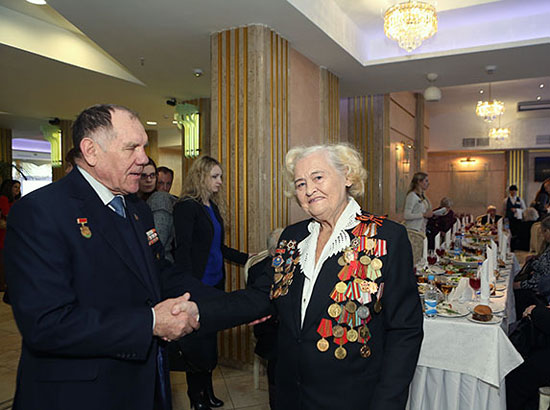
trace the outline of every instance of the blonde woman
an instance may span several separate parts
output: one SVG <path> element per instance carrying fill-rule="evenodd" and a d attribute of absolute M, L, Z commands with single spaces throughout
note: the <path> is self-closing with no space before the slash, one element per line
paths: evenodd
<path fill-rule="evenodd" d="M 405 226 L 410 229 L 414 229 L 425 234 L 427 219 L 433 216 L 430 200 L 425 196 L 425 192 L 429 186 L 429 179 L 427 174 L 423 172 L 416 172 L 412 178 L 405 202 L 404 213 Z"/>
<path fill-rule="evenodd" d="M 173 214 L 176 239 L 175 262 L 182 271 L 193 275 L 204 284 L 224 291 L 225 286 L 224 259 L 243 265 L 247 262 L 248 255 L 224 245 L 224 224 L 223 217 L 225 206 L 223 199 L 223 173 L 220 163 L 212 157 L 202 156 L 193 163 L 185 180 L 180 202 L 175 203 Z M 171 346 L 171 366 L 173 370 L 183 370 L 187 372 L 188 393 L 192 408 L 203 410 L 223 406 L 223 402 L 215 397 L 212 386 L 212 372 L 217 364 L 217 343 L 216 332 L 205 336 L 196 337 L 196 334 L 182 339 Z"/>

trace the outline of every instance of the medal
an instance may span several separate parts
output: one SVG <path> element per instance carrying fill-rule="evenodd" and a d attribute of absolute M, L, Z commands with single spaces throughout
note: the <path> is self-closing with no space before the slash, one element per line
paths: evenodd
<path fill-rule="evenodd" d="M 334 355 L 338 360 L 342 360 L 346 357 L 347 353 L 346 349 L 342 346 L 339 346 L 335 351 Z"/>
<path fill-rule="evenodd" d="M 338 264 L 341 266 L 345 266 L 346 264 L 345 260 L 344 260 L 343 256 L 340 256 L 338 260 Z"/>
<path fill-rule="evenodd" d="M 282 271 L 282 265 L 284 264 L 284 260 L 282 256 L 281 255 L 277 255 L 273 257 L 271 266 L 274 268 L 281 268 Z"/>
<path fill-rule="evenodd" d="M 365 265 L 369 265 L 371 262 L 371 258 L 369 256 L 365 255 L 362 255 L 359 260 L 361 264 Z"/>
<path fill-rule="evenodd" d="M 371 353 L 371 350 L 369 346 L 365 343 L 360 349 L 360 354 L 362 358 L 366 358 L 370 357 Z"/>
<path fill-rule="evenodd" d="M 134 214 L 134 217 L 137 222 L 139 219 L 138 215 L 136 214 Z"/>
<path fill-rule="evenodd" d="M 347 289 L 347 287 L 345 283 L 341 281 L 335 285 L 335 290 L 339 293 L 344 294 Z"/>
<path fill-rule="evenodd" d="M 341 306 L 337 303 L 334 303 L 330 305 L 328 309 L 328 313 L 330 317 L 335 318 L 339 317 L 342 311 L 342 310 Z"/>
<path fill-rule="evenodd" d="M 346 263 L 350 263 L 350 262 L 355 260 L 355 254 L 353 249 L 349 247 L 345 249 L 344 252 L 343 258 Z"/>
<path fill-rule="evenodd" d="M 362 319 L 366 319 L 370 314 L 369 308 L 365 305 L 361 305 L 357 310 L 357 312 L 358 316 Z"/>
<path fill-rule="evenodd" d="M 282 280 L 283 276 L 283 274 L 279 273 L 275 273 L 274 278 L 274 283 L 277 284 Z"/>
<path fill-rule="evenodd" d="M 383 264 L 381 260 L 377 258 L 375 258 L 371 261 L 371 265 L 374 270 L 380 270 L 382 268 Z"/>
<path fill-rule="evenodd" d="M 345 305 L 345 308 L 347 312 L 352 313 L 352 314 L 356 312 L 357 308 L 357 306 L 353 301 L 349 300 Z"/>
<path fill-rule="evenodd" d="M 376 245 L 376 241 L 374 239 L 370 238 L 369 237 L 366 241 L 366 249 L 368 252 L 372 252 Z"/>
<path fill-rule="evenodd" d="M 360 241 L 358 237 L 354 237 L 351 242 L 351 247 L 356 248 L 360 245 Z"/>
<path fill-rule="evenodd" d="M 356 342 L 358 339 L 358 332 L 354 329 L 349 329 L 347 333 L 347 338 L 349 342 Z"/>
<path fill-rule="evenodd" d="M 283 286 L 285 287 L 279 288 L 281 291 L 280 296 L 286 296 L 288 293 L 288 286 Z"/>
<path fill-rule="evenodd" d="M 329 348 L 329 342 L 324 338 L 322 338 L 318 340 L 317 345 L 318 350 L 322 352 L 326 352 Z"/>
<path fill-rule="evenodd" d="M 332 328 L 332 330 L 333 336 L 336 338 L 340 338 L 344 336 L 345 332 L 344 328 L 342 326 L 338 325 L 337 325 Z"/>
<path fill-rule="evenodd" d="M 359 328 L 359 335 L 362 339 L 366 339 L 366 340 L 370 339 L 370 332 L 367 326 L 365 325 L 364 325 Z"/>
<path fill-rule="evenodd" d="M 379 314 L 380 313 L 382 309 L 382 305 L 379 299 L 375 302 L 374 307 L 374 309 L 375 313 Z"/>
<path fill-rule="evenodd" d="M 77 223 L 80 224 L 80 232 L 83 237 L 87 239 L 91 238 L 92 234 L 90 228 L 86 225 L 87 221 L 88 223 L 87 218 L 77 218 Z"/>

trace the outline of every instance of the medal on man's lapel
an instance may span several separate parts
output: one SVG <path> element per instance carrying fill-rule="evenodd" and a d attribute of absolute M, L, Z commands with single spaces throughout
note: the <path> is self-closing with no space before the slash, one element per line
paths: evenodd
<path fill-rule="evenodd" d="M 92 234 L 90 228 L 86 225 L 87 221 L 88 223 L 87 218 L 77 218 L 77 223 L 80 224 L 80 232 L 83 237 L 88 239 L 91 238 Z"/>

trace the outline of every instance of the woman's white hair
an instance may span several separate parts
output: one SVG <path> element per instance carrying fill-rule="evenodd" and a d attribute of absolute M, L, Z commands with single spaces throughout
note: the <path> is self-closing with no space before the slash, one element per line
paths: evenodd
<path fill-rule="evenodd" d="M 362 196 L 364 192 L 364 188 L 367 172 L 363 166 L 361 154 L 355 148 L 348 144 L 342 143 L 337 144 L 330 144 L 318 145 L 306 147 L 302 146 L 293 148 L 288 151 L 285 160 L 285 178 L 286 184 L 285 195 L 289 197 L 295 196 L 294 171 L 296 163 L 301 159 L 319 151 L 325 151 L 332 166 L 351 182 L 351 186 L 348 189 L 348 193 L 355 198 Z"/>

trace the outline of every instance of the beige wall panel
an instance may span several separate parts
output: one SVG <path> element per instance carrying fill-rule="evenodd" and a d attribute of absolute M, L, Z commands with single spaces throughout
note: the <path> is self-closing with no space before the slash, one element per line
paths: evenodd
<path fill-rule="evenodd" d="M 410 92 L 407 91 L 403 92 L 399 92 L 390 94 L 392 100 L 393 100 L 399 105 L 406 111 L 408 111 L 411 115 L 415 115 L 416 105 L 416 100 L 414 94 Z"/>
<path fill-rule="evenodd" d="M 412 114 L 405 110 L 393 100 L 390 103 L 390 127 L 394 130 L 412 139 L 416 138 L 415 137 L 415 118 Z"/>

